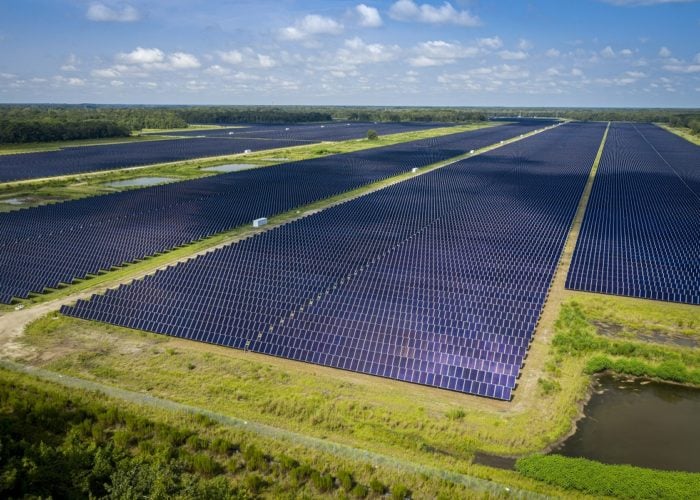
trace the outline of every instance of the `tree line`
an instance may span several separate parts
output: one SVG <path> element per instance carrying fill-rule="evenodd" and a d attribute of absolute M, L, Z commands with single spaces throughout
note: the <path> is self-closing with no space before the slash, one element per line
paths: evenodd
<path fill-rule="evenodd" d="M 8 104 L 0 106 L 0 143 L 40 142 L 128 136 L 132 133 L 146 129 L 166 129 L 185 128 L 190 124 L 231 124 L 254 123 L 287 124 L 331 121 L 398 122 L 402 121 L 460 123 L 485 120 L 489 117 L 552 117 L 579 120 L 658 122 L 690 129 L 693 133 L 700 134 L 700 110 L 581 108 L 506 108 L 423 107 L 315 106 L 119 106 L 95 105 L 29 105 Z"/>

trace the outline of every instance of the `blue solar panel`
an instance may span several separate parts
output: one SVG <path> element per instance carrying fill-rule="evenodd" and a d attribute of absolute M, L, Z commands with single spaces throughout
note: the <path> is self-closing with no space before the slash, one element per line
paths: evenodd
<path fill-rule="evenodd" d="M 161 252 L 231 229 L 259 217 L 268 217 L 419 167 L 457 156 L 471 149 L 485 146 L 534 128 L 535 124 L 525 123 L 456 134 L 333 156 L 187 181 L 22 210 L 0 215 L 0 301 L 7 303 L 14 297 L 26 298 L 30 292 L 40 292 L 46 287 L 52 287 Z"/>
<path fill-rule="evenodd" d="M 321 125 L 261 126 L 245 128 L 205 131 L 199 130 L 171 133 L 178 136 L 190 136 L 195 138 L 79 147 L 68 147 L 58 151 L 5 155 L 0 155 L 0 182 L 89 172 L 193 159 L 242 153 L 248 150 L 257 151 L 303 145 L 325 141 L 336 141 L 363 137 L 367 131 L 369 124 L 356 124 L 344 127 L 338 124 Z M 413 131 L 436 127 L 441 124 L 422 124 L 414 123 L 394 124 L 371 124 L 381 134 Z"/>
<path fill-rule="evenodd" d="M 173 267 L 62 310 L 63 314 L 200 341 L 493 398 L 510 401 L 571 223 L 605 127 L 600 124 L 567 124 L 551 131 L 392 186 Z"/>
<path fill-rule="evenodd" d="M 700 305 L 700 167 L 700 148 L 655 126 L 624 123 L 612 124 L 590 198 L 566 283 L 567 288 L 578 290 Z"/>

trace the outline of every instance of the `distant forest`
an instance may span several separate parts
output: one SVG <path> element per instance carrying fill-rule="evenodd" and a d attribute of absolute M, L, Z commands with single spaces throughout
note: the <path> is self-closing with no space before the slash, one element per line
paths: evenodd
<path fill-rule="evenodd" d="M 284 106 L 164 106 L 160 107 L 138 106 L 67 105 L 7 105 L 0 105 L 0 143 L 42 142 L 113 137 L 124 137 L 144 129 L 168 129 L 185 128 L 190 124 L 221 124 L 262 123 L 286 124 L 320 122 L 333 120 L 350 121 L 389 122 L 411 121 L 457 123 L 485 120 L 489 117 L 545 116 L 582 120 L 660 122 L 689 129 L 696 134 L 700 134 L 700 110 L 643 109 L 507 108 L 458 108 L 376 107 Z"/>

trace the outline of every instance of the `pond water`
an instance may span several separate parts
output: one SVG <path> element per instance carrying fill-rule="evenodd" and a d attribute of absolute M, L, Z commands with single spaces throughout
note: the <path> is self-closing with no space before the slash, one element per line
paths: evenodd
<path fill-rule="evenodd" d="M 18 206 L 27 203 L 29 200 L 25 198 L 11 198 L 7 199 L 4 199 L 0 200 L 1 203 Z"/>
<path fill-rule="evenodd" d="M 658 469 L 700 472 L 700 390 L 686 387 L 636 379 L 625 379 L 606 375 L 597 379 L 595 392 L 584 410 L 585 417 L 578 422 L 576 433 L 551 453 L 574 457 L 582 457 L 610 464 L 627 464 Z"/>
<path fill-rule="evenodd" d="M 169 177 L 139 177 L 137 178 L 129 179 L 121 181 L 116 181 L 104 184 L 109 187 L 121 187 L 144 186 L 150 186 L 160 184 L 171 181 L 173 181 L 176 179 Z"/>
<path fill-rule="evenodd" d="M 204 171 L 229 172 L 233 172 L 255 168 L 259 167 L 259 165 L 253 164 L 225 164 L 227 165 L 222 165 L 210 167 L 200 169 Z"/>

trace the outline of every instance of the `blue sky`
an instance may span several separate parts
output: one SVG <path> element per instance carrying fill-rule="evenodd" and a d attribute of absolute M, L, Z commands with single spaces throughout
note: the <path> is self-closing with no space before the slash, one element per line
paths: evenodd
<path fill-rule="evenodd" d="M 0 102 L 70 102 L 169 104 L 318 104 L 508 106 L 698 107 L 700 100 L 700 3 L 692 0 L 496 0 L 293 1 L 100 0 L 6 0 L 0 3 Z"/>

